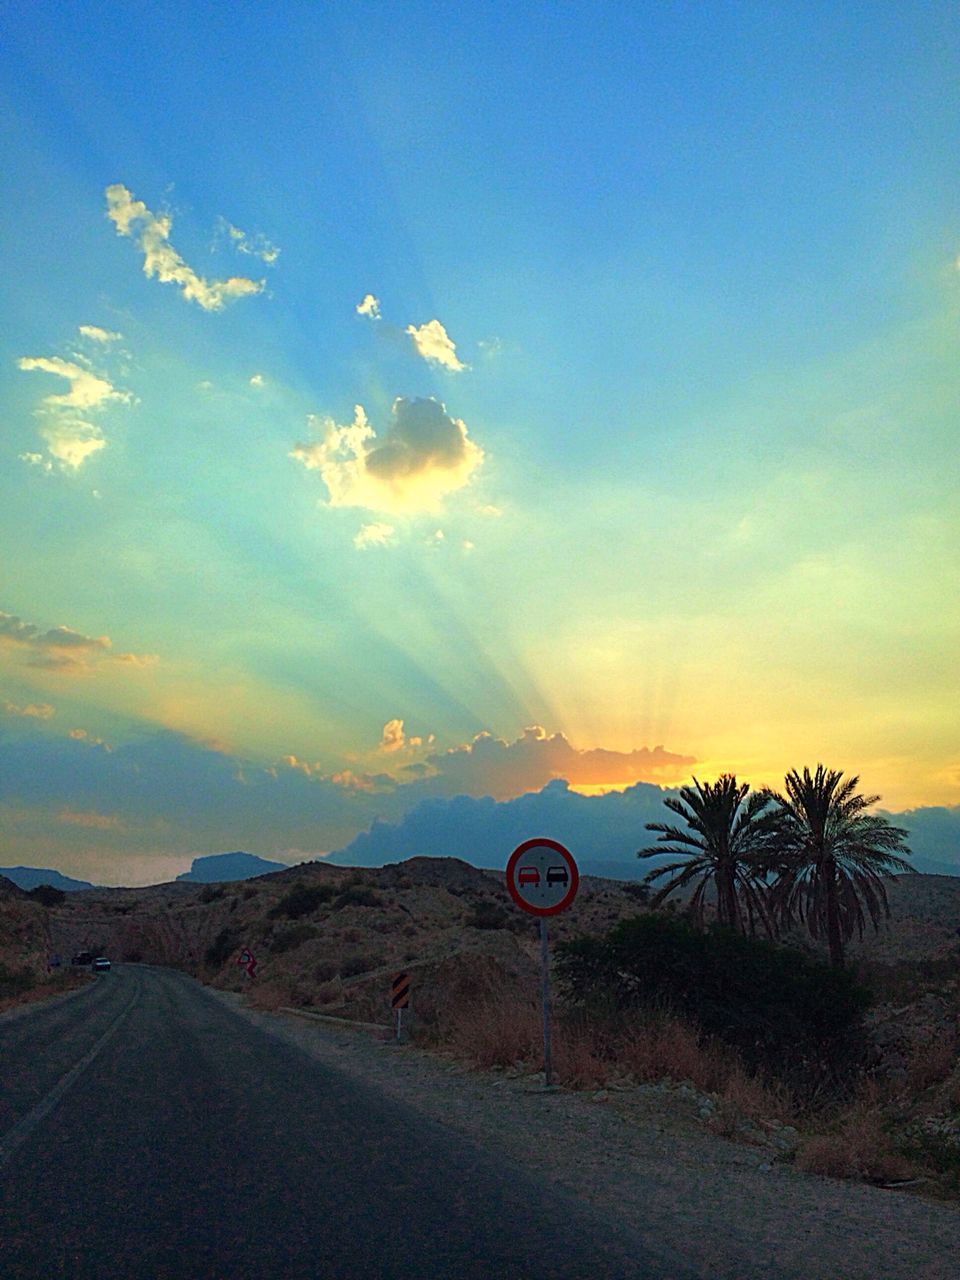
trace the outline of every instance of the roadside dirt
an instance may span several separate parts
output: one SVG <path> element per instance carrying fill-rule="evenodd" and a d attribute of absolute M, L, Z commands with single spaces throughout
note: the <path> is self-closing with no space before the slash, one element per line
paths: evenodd
<path fill-rule="evenodd" d="M 709 1280 L 738 1280 L 747 1271 L 765 1272 L 777 1280 L 953 1280 L 960 1256 L 960 1208 L 933 1203 L 907 1194 L 800 1173 L 764 1149 L 735 1144 L 709 1133 L 697 1118 L 695 1100 L 650 1086 L 582 1093 L 543 1090 L 542 1077 L 473 1071 L 417 1048 L 385 1042 L 365 1032 L 247 1008 L 236 993 L 208 989 L 210 994 L 268 1033 L 300 1045 L 314 1060 L 362 1081 L 492 1151 L 498 1152 L 661 1244 L 677 1249 Z"/>

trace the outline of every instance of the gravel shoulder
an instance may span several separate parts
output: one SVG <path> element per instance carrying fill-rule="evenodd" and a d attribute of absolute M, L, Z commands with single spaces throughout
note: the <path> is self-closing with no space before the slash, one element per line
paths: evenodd
<path fill-rule="evenodd" d="M 648 1088 L 603 1091 L 599 1096 L 565 1091 L 545 1092 L 535 1078 L 473 1071 L 412 1046 L 386 1043 L 365 1032 L 245 1007 L 237 994 L 206 988 L 209 994 L 270 1034 L 299 1046 L 311 1057 L 456 1130 L 489 1151 L 500 1152 L 663 1247 L 676 1250 L 708 1280 L 738 1280 L 745 1274 L 766 1274 L 781 1280 L 949 1280 L 956 1275 L 960 1250 L 960 1208 L 928 1202 L 908 1194 L 804 1174 L 757 1149 L 732 1143 L 705 1131 L 685 1099 Z"/>

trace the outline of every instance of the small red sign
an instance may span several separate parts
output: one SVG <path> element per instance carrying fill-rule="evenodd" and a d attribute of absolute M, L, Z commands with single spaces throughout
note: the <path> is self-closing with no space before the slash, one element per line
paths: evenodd
<path fill-rule="evenodd" d="M 543 837 L 526 840 L 511 855 L 506 868 L 506 885 L 512 899 L 524 911 L 537 917 L 546 917 L 558 914 L 568 908 L 575 898 L 579 884 L 579 873 L 574 859 L 567 849 L 557 841 Z"/>

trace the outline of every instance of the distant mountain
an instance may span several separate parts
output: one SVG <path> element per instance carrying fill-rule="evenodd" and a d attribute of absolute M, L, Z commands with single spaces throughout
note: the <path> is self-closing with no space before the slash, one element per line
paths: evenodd
<path fill-rule="evenodd" d="M 228 882 L 248 879 L 274 872 L 289 869 L 287 864 L 268 860 L 243 852 L 237 852 L 203 856 L 194 859 L 190 871 L 181 874 L 177 877 L 178 881 L 209 883 Z"/>
<path fill-rule="evenodd" d="M 68 892 L 90 889 L 94 887 L 90 882 L 70 878 L 55 870 L 20 866 L 9 868 L 0 867 L 0 873 L 22 889 L 29 890 L 43 884 Z"/>

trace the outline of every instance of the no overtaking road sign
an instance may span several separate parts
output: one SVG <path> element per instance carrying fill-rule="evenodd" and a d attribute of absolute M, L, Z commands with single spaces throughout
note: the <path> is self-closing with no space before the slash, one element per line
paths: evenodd
<path fill-rule="evenodd" d="M 566 848 L 558 842 L 544 836 L 525 841 L 515 849 L 509 860 L 506 870 L 506 886 L 513 900 L 523 911 L 542 918 L 558 914 L 570 906 L 576 895 L 579 883 L 578 869 L 572 856 Z"/>

